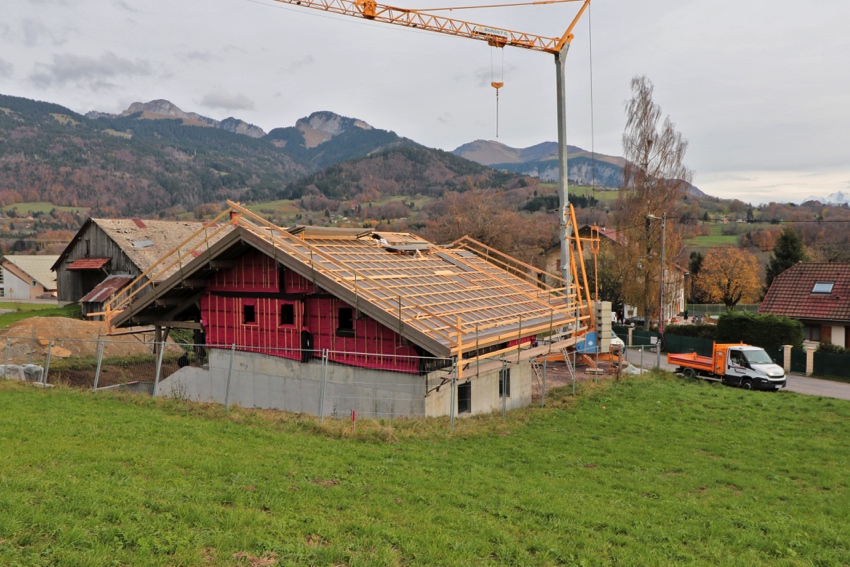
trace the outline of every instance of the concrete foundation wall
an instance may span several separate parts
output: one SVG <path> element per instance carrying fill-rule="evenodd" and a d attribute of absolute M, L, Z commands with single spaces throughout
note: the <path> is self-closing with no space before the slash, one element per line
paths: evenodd
<path fill-rule="evenodd" d="M 323 409 L 325 417 L 349 417 L 353 409 L 362 418 L 427 417 L 450 415 L 450 382 L 435 391 L 443 377 L 451 378 L 450 370 L 437 371 L 425 376 L 328 364 Z M 249 407 L 319 414 L 322 373 L 321 360 L 305 363 L 256 353 L 236 352 L 234 356 L 229 403 Z M 182 397 L 194 401 L 224 403 L 231 354 L 229 350 L 209 349 L 209 368 L 184 367 L 161 381 L 156 392 L 158 396 Z M 464 381 L 471 380 L 471 413 L 466 415 L 501 411 L 502 401 L 499 395 L 500 363 L 482 366 L 481 376 L 468 369 Z M 510 395 L 507 399 L 507 410 L 530 405 L 533 375 L 530 361 L 510 365 Z"/>
<path fill-rule="evenodd" d="M 502 411 L 502 399 L 499 395 L 500 372 L 501 364 L 483 363 L 480 375 L 476 375 L 474 363 L 465 369 L 462 382 L 470 381 L 471 387 L 471 412 L 460 416 Z M 508 410 L 524 407 L 531 404 L 533 371 L 529 360 L 508 365 L 510 369 L 510 395 L 505 402 Z M 451 374 L 447 371 L 431 373 L 428 378 L 428 387 L 429 393 L 425 401 L 425 411 L 427 416 L 450 416 L 451 392 L 450 381 L 441 386 L 442 378 L 451 379 Z M 455 411 L 457 412 L 457 399 L 455 399 Z M 440 385 L 440 391 L 435 389 Z"/>
<path fill-rule="evenodd" d="M 240 406 L 319 414 L 322 373 L 321 360 L 316 360 L 306 363 L 260 354 L 237 351 L 234 356 L 231 380 L 230 402 Z M 323 408 L 325 416 L 350 417 L 352 410 L 364 418 L 421 417 L 425 415 L 425 378 L 414 375 L 328 364 Z M 224 403 L 230 357 L 230 350 L 210 349 L 208 369 L 185 367 L 161 381 L 156 395 L 180 397 L 197 401 Z"/>

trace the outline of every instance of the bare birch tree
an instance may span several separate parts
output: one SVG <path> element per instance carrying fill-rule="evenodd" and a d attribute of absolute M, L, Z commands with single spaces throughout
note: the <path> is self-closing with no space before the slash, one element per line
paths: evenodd
<path fill-rule="evenodd" d="M 658 317 L 661 258 L 662 222 L 649 218 L 666 216 L 666 274 L 670 273 L 669 266 L 682 249 L 682 232 L 681 227 L 682 199 L 693 175 L 683 162 L 688 144 L 669 117 L 662 118 L 662 109 L 653 100 L 653 84 L 644 76 L 636 76 L 631 81 L 632 98 L 626 102 L 627 121 L 623 137 L 624 156 L 627 162 L 624 171 L 624 179 L 618 198 L 615 218 L 618 231 L 622 233 L 625 241 L 618 251 L 624 269 L 623 294 L 626 302 L 637 307 L 646 320 L 646 326 Z"/>

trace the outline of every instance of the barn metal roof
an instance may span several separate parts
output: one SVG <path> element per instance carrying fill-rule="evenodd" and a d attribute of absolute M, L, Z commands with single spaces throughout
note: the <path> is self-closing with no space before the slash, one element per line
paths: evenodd
<path fill-rule="evenodd" d="M 135 279 L 134 276 L 126 275 L 110 275 L 90 292 L 79 300 L 82 303 L 102 303 L 111 298 L 113 294 Z"/>

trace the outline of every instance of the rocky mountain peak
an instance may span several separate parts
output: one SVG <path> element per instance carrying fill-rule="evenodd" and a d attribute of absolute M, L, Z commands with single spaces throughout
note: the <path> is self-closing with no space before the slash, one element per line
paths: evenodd
<path fill-rule="evenodd" d="M 372 126 L 360 120 L 341 116 L 329 111 L 320 111 L 312 113 L 309 117 L 299 119 L 296 123 L 295 127 L 303 133 L 306 147 L 309 148 L 315 147 L 328 140 L 353 128 L 359 128 L 365 130 L 373 130 Z"/>

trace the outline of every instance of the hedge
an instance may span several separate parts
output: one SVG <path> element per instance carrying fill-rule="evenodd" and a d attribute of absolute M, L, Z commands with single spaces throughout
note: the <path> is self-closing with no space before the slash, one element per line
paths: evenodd
<path fill-rule="evenodd" d="M 713 324 L 673 324 L 665 327 L 665 334 L 712 340 L 716 340 L 717 332 L 717 326 Z"/>
<path fill-rule="evenodd" d="M 717 326 L 716 341 L 722 343 L 733 343 L 742 342 L 768 349 L 777 349 L 783 345 L 789 344 L 798 347 L 802 347 L 803 337 L 803 326 L 801 322 L 790 318 L 772 315 L 756 315 L 749 313 L 730 312 L 720 316 Z"/>

